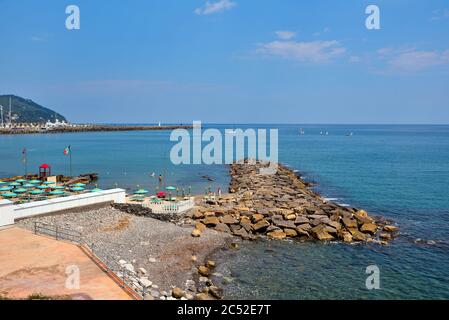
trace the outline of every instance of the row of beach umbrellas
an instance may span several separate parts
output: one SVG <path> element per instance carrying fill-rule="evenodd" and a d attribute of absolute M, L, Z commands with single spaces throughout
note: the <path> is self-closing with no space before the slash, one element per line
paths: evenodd
<path fill-rule="evenodd" d="M 50 189 L 52 190 L 47 194 L 52 195 L 64 195 L 66 187 L 57 185 L 55 182 L 47 181 L 43 182 L 40 180 L 31 180 L 19 179 L 12 182 L 8 182 L 0 181 L 0 188 L 1 196 L 5 198 L 14 198 L 21 194 L 38 195 L 42 195 L 48 192 L 44 191 Z M 86 185 L 82 183 L 77 183 L 70 186 L 69 190 L 75 192 L 79 192 L 85 190 Z M 94 192 L 99 192 L 103 190 L 96 188 L 89 191 Z"/>

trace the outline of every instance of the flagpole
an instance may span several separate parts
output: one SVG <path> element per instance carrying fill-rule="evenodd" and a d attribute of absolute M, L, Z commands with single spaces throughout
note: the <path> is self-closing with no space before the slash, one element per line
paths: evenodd
<path fill-rule="evenodd" d="M 70 164 L 70 176 L 73 177 L 72 170 L 72 153 L 71 146 L 69 150 Z"/>

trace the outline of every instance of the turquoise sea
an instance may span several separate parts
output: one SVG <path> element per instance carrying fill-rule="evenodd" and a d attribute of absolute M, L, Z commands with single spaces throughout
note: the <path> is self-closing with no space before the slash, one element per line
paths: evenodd
<path fill-rule="evenodd" d="M 325 196 L 338 202 L 364 208 L 372 214 L 382 215 L 395 221 L 401 228 L 401 236 L 388 246 L 272 242 L 243 243 L 237 252 L 226 251 L 218 254 L 219 271 L 233 280 L 224 286 L 226 295 L 232 298 L 307 299 L 449 299 L 449 126 L 402 125 L 221 125 L 210 127 L 227 128 L 279 128 L 279 159 L 307 179 L 318 183 L 317 190 Z M 105 188 L 117 185 L 132 190 L 138 185 L 154 191 L 158 174 L 167 176 L 167 183 L 202 193 L 206 188 L 226 190 L 229 179 L 227 166 L 221 165 L 171 165 L 169 159 L 170 148 L 174 143 L 169 141 L 170 132 L 145 131 L 141 132 L 115 132 L 39 135 L 0 136 L 0 177 L 23 174 L 22 151 L 24 147 L 28 149 L 28 171 L 36 171 L 39 164 L 48 162 L 56 174 L 69 174 L 69 160 L 62 152 L 67 145 L 71 145 L 74 173 L 96 172 L 100 174 L 99 186 Z M 380 270 L 381 290 L 367 290 L 365 268 L 370 265 L 377 265 Z M 299 128 L 304 128 L 305 135 L 299 135 Z M 328 136 L 319 134 L 328 131 Z M 153 171 L 157 177 L 150 177 Z M 347 136 L 350 131 L 354 136 Z"/>

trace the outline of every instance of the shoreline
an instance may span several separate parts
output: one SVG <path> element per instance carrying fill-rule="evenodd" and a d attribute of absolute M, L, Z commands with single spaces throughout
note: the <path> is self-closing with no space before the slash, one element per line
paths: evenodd
<path fill-rule="evenodd" d="M 319 194 L 312 189 L 315 185 L 305 181 L 299 177 L 297 171 L 279 164 L 277 173 L 273 175 L 260 175 L 259 170 L 266 167 L 266 163 L 258 162 L 254 164 L 231 164 L 230 169 L 231 182 L 229 189 L 230 193 L 219 198 L 211 199 L 205 203 L 197 201 L 195 210 L 188 215 L 184 222 L 195 226 L 195 234 L 199 234 L 206 229 L 212 229 L 240 237 L 245 240 L 257 240 L 260 236 L 278 240 L 293 239 L 300 241 L 338 241 L 346 243 L 361 242 L 373 242 L 386 246 L 397 234 L 398 228 L 382 217 L 369 215 L 365 210 L 342 205 L 326 200 Z"/>
<path fill-rule="evenodd" d="M 157 126 L 128 125 L 127 125 L 79 125 L 71 127 L 71 126 L 54 128 L 49 129 L 35 128 L 0 128 L 0 135 L 9 135 L 32 134 L 46 134 L 69 133 L 96 132 L 103 132 L 126 131 L 159 131 L 181 129 L 191 129 L 194 127 L 191 125 L 179 125 Z"/>

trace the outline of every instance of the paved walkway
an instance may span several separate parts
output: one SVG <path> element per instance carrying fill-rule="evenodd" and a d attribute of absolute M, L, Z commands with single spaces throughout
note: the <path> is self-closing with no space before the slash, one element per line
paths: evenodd
<path fill-rule="evenodd" d="M 31 232 L 17 227 L 0 229 L 0 295 L 18 298 L 23 298 L 35 293 L 39 293 L 47 296 L 70 295 L 74 299 L 119 300 L 129 300 L 130 298 L 124 291 L 75 245 L 55 240 L 42 236 L 35 235 Z M 79 289 L 66 289 L 66 282 L 68 275 L 66 271 L 69 266 L 78 266 L 80 273 Z"/>

